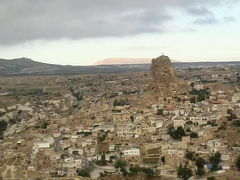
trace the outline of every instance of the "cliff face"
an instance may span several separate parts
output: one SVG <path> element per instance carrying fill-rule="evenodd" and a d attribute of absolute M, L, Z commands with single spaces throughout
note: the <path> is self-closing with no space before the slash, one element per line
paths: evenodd
<path fill-rule="evenodd" d="M 151 72 L 151 74 L 153 78 L 153 86 L 152 88 L 159 97 L 166 97 L 173 96 L 177 94 L 180 94 L 186 91 L 186 87 L 187 87 L 184 81 L 179 79 L 176 74 L 175 70 L 168 56 L 165 56 L 163 55 L 155 59 L 152 59 Z"/>

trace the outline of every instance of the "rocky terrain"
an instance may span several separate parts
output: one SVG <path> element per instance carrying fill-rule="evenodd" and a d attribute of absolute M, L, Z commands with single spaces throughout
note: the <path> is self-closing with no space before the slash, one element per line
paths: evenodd
<path fill-rule="evenodd" d="M 176 74 L 174 67 L 171 62 L 171 61 L 168 56 L 166 56 L 162 55 L 162 56 L 152 60 L 151 70 L 151 74 L 153 78 L 153 85 L 152 87 L 155 93 L 159 95 L 160 97 L 164 97 L 175 96 L 173 95 L 177 93 L 175 92 L 182 93 L 186 93 L 187 89 L 187 87 L 184 81 L 179 79 Z"/>

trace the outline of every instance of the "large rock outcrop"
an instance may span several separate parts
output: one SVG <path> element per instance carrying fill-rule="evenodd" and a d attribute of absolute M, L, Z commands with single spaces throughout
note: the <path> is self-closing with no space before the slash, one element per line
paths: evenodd
<path fill-rule="evenodd" d="M 152 88 L 159 98 L 160 97 L 166 97 L 175 96 L 176 94 L 180 94 L 186 92 L 187 87 L 185 82 L 177 77 L 175 70 L 168 56 L 161 55 L 160 57 L 152 59 L 151 72 L 151 74 L 153 78 L 153 83 Z"/>

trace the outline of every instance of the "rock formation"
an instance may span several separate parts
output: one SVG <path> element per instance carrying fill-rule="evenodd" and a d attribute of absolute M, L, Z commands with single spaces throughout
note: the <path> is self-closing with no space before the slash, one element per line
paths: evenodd
<path fill-rule="evenodd" d="M 160 97 L 166 97 L 175 96 L 176 94 L 180 94 L 186 92 L 187 87 L 184 81 L 178 78 L 177 77 L 175 70 L 168 56 L 165 56 L 163 55 L 155 59 L 152 59 L 151 72 L 151 74 L 153 78 L 153 83 L 152 88 L 159 98 Z"/>

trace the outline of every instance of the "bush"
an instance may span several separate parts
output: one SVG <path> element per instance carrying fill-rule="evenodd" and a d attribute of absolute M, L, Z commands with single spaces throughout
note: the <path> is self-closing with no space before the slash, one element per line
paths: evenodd
<path fill-rule="evenodd" d="M 235 163 L 238 170 L 239 172 L 240 170 L 240 154 L 237 158 Z"/>
<path fill-rule="evenodd" d="M 189 151 L 187 152 L 186 152 L 185 156 L 188 160 L 192 160 L 192 162 L 195 158 L 194 157 L 194 152 Z"/>
<path fill-rule="evenodd" d="M 204 89 L 200 90 L 193 89 L 190 93 L 192 95 L 197 95 L 197 101 L 200 101 L 198 102 L 203 101 L 208 98 L 209 94 L 208 89 Z"/>
<path fill-rule="evenodd" d="M 84 168 L 79 170 L 78 168 L 77 173 L 78 176 L 86 177 L 90 177 L 90 173 L 94 168 L 94 162 L 92 161 L 90 162 L 89 162 L 88 166 Z"/>
<path fill-rule="evenodd" d="M 87 169 L 82 169 L 78 171 L 77 172 L 78 177 L 79 176 L 86 177 L 90 177 L 90 171 Z"/>
<path fill-rule="evenodd" d="M 128 172 L 125 168 L 121 168 L 120 171 L 121 171 L 123 176 L 127 176 Z"/>
<path fill-rule="evenodd" d="M 113 106 L 121 106 L 130 105 L 130 103 L 128 99 L 127 98 L 125 99 L 121 99 L 119 100 L 115 99 L 113 103 Z"/>
<path fill-rule="evenodd" d="M 198 138 L 198 134 L 194 132 L 191 132 L 190 135 L 191 138 Z"/>
<path fill-rule="evenodd" d="M 196 157 L 195 163 L 198 168 L 204 168 L 205 163 L 206 163 L 204 159 L 202 157 L 198 157 L 197 159 Z"/>
<path fill-rule="evenodd" d="M 183 168 L 182 164 L 180 164 L 177 170 L 177 176 L 184 179 L 185 180 L 189 179 L 192 175 L 192 171 L 191 168 L 188 167 L 186 163 Z"/>
<path fill-rule="evenodd" d="M 179 126 L 179 128 L 178 126 L 176 130 L 174 127 L 169 127 L 168 132 L 168 133 L 173 139 L 182 140 L 180 139 L 184 136 L 186 136 L 185 129 L 184 131 L 183 127 Z"/>
<path fill-rule="evenodd" d="M 157 114 L 158 115 L 163 115 L 163 109 L 158 109 Z"/>
<path fill-rule="evenodd" d="M 115 167 L 116 169 L 120 168 L 121 169 L 123 168 L 128 164 L 124 161 L 126 160 L 120 159 L 118 159 L 115 163 Z"/>
<path fill-rule="evenodd" d="M 231 121 L 235 119 L 237 119 L 237 117 L 236 113 L 234 113 L 232 109 L 228 109 L 227 112 L 227 113 L 229 116 L 228 115 L 228 120 Z"/>
<path fill-rule="evenodd" d="M 129 169 L 129 170 L 131 173 L 132 174 L 139 174 L 137 173 L 141 172 L 141 168 L 137 165 L 135 166 L 131 166 Z"/>
<path fill-rule="evenodd" d="M 211 171 L 215 171 L 218 170 L 218 166 L 220 162 L 221 158 L 221 154 L 218 152 L 217 151 L 214 155 L 209 158 L 209 160 L 212 164 L 212 166 Z"/>
<path fill-rule="evenodd" d="M 213 176 L 209 177 L 207 177 L 207 180 L 215 180 L 217 179 Z"/>
<path fill-rule="evenodd" d="M 148 176 L 154 176 L 154 172 L 153 169 L 149 168 L 141 168 L 141 171 L 147 175 Z"/>
<path fill-rule="evenodd" d="M 196 98 L 194 97 L 193 96 L 190 100 L 191 103 L 196 103 Z"/>
<path fill-rule="evenodd" d="M 6 121 L 2 120 L 0 122 L 0 139 L 3 139 L 3 132 L 7 129 L 8 123 Z"/>
<path fill-rule="evenodd" d="M 206 173 L 205 172 L 204 168 L 197 168 L 196 173 L 196 175 L 201 176 L 202 176 Z"/>
<path fill-rule="evenodd" d="M 47 129 L 47 128 L 49 124 L 48 122 L 44 121 L 42 124 L 41 128 L 43 129 Z"/>

